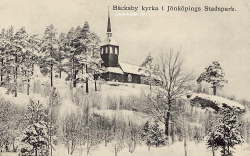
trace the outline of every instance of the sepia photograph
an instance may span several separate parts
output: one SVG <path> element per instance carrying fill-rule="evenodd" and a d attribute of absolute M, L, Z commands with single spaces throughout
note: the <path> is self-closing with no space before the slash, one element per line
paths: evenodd
<path fill-rule="evenodd" d="M 250 88 L 250 11 L 250 1 L 246 0 L 212 0 L 208 1 L 190 0 L 183 1 L 159 0 L 118 0 L 0 0 L 0 156 L 250 156 Z"/>

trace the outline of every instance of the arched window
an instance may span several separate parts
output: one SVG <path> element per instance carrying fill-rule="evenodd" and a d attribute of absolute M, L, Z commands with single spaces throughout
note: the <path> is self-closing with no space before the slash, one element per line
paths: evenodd
<path fill-rule="evenodd" d="M 111 45 L 110 48 L 110 54 L 113 54 L 113 49 Z"/>
<path fill-rule="evenodd" d="M 118 49 L 119 48 L 115 47 L 115 54 L 118 54 Z"/>
<path fill-rule="evenodd" d="M 108 47 L 106 47 L 106 55 L 108 52 Z"/>
<path fill-rule="evenodd" d="M 132 82 L 132 75 L 130 74 L 128 74 L 128 82 Z"/>

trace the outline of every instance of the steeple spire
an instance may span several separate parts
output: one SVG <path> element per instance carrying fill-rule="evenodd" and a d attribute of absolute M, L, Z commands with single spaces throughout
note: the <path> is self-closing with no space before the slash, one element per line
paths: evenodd
<path fill-rule="evenodd" d="M 112 36 L 111 27 L 110 17 L 109 12 L 109 5 L 108 7 L 108 19 L 107 32 L 108 37 L 111 37 Z"/>

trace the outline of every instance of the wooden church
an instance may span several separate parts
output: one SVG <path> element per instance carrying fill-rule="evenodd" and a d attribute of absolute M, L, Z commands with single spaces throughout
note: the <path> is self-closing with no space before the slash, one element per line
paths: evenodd
<path fill-rule="evenodd" d="M 102 66 L 106 68 L 106 73 L 103 73 L 101 76 L 104 80 L 109 81 L 127 82 L 134 83 L 141 83 L 143 78 L 143 77 L 147 76 L 145 69 L 139 66 L 134 65 L 122 62 L 119 61 L 119 55 L 120 51 L 119 46 L 113 37 L 112 38 L 111 23 L 109 13 L 108 14 L 107 35 L 107 36 L 102 42 L 100 47 L 100 51 L 101 57 L 103 61 Z"/>

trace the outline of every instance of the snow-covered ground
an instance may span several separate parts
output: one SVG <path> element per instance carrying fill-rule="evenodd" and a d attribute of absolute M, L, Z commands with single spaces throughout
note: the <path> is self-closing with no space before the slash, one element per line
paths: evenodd
<path fill-rule="evenodd" d="M 120 96 L 124 96 L 124 97 L 132 95 L 139 96 L 144 92 L 148 92 L 150 86 L 141 84 L 121 83 L 111 82 L 105 83 L 100 86 L 98 84 L 98 92 L 94 92 L 94 84 L 91 80 L 89 83 L 90 93 L 88 93 L 95 97 L 101 98 L 101 105 L 107 104 L 107 97 L 115 98 L 119 99 Z M 172 145 L 158 148 L 152 147 L 148 152 L 148 148 L 145 144 L 138 145 L 133 153 L 130 153 L 127 147 L 123 148 L 118 154 L 118 156 L 140 155 L 147 156 L 157 155 L 182 156 L 184 155 L 184 151 L 183 142 L 177 142 Z M 54 79 L 54 86 L 59 94 L 62 104 L 59 111 L 59 118 L 63 118 L 65 115 L 76 112 L 80 108 L 72 101 L 72 95 L 75 93 L 76 89 L 70 90 L 70 82 L 66 82 L 63 77 L 62 79 Z M 111 118 L 115 117 L 120 118 L 125 121 L 129 121 L 131 120 L 140 124 L 145 123 L 150 117 L 144 114 L 129 110 L 108 110 L 103 106 L 101 110 L 95 109 L 91 109 L 94 113 Z M 30 98 L 42 101 L 46 105 L 48 102 L 48 97 L 46 98 L 41 95 L 32 93 L 29 96 L 23 93 L 18 93 L 18 97 L 14 98 L 13 94 L 9 95 L 6 95 L 6 89 L 0 86 L 0 97 L 4 97 L 5 100 L 8 100 L 14 103 L 26 106 L 29 102 Z M 196 144 L 193 142 L 188 142 L 187 151 L 189 156 L 211 156 L 212 154 L 210 149 L 207 149 L 205 143 Z M 98 145 L 91 148 L 90 155 L 95 156 L 100 156 L 104 155 L 106 156 L 110 156 L 114 155 L 114 142 L 107 145 L 109 146 L 104 146 L 104 143 Z M 244 143 L 241 147 L 239 144 L 236 148 L 236 152 L 234 156 L 250 156 L 250 146 Z M 63 144 L 55 146 L 56 151 L 53 150 L 54 156 L 67 156 L 67 149 Z M 225 103 L 224 98 L 216 97 L 215 100 L 212 96 L 206 95 L 199 95 L 212 101 L 218 102 L 218 105 Z M 230 100 L 226 100 L 227 103 L 230 102 L 230 106 L 236 106 L 242 109 L 242 106 Z M 17 156 L 17 153 L 2 153 L 1 156 Z M 42 83 L 49 82 L 49 78 L 38 78 Z M 76 150 L 73 154 L 73 156 L 80 156 L 79 150 Z M 86 147 L 82 146 L 83 151 L 82 155 L 86 155 Z M 81 85 L 85 88 L 85 84 L 78 84 L 78 90 Z M 218 150 L 216 155 L 220 155 L 219 150 Z M 196 93 L 193 97 L 194 98 L 198 96 Z"/>
<path fill-rule="evenodd" d="M 149 151 L 147 145 L 137 145 L 134 152 L 130 153 L 128 148 L 124 147 L 121 151 L 118 152 L 118 156 L 153 156 L 151 155 L 158 156 L 183 156 L 184 154 L 184 146 L 183 142 L 177 142 L 173 144 L 168 146 L 167 146 L 155 148 L 156 147 L 151 147 Z M 187 142 L 187 154 L 190 156 L 209 156 L 213 155 L 211 149 L 207 149 L 205 143 L 199 143 L 197 144 L 193 142 Z M 114 152 L 114 148 L 115 142 L 112 142 L 105 146 L 104 143 L 100 144 L 97 146 L 91 148 L 89 156 L 115 156 Z M 234 156 L 249 156 L 250 154 L 250 147 L 247 143 L 242 145 L 237 145 L 235 151 Z M 55 147 L 55 151 L 53 151 L 53 155 L 56 156 L 69 156 L 67 152 L 67 148 L 63 145 L 56 145 Z M 18 153 L 2 153 L 1 156 L 18 156 Z M 78 147 L 75 151 L 72 156 L 80 156 L 80 147 Z M 82 156 L 87 155 L 86 152 L 86 145 L 85 145 L 81 147 L 82 151 Z M 220 151 L 219 148 L 216 152 L 216 156 L 220 156 Z"/>
<path fill-rule="evenodd" d="M 2 97 L 7 101 L 11 102 L 15 104 L 26 106 L 28 105 L 30 100 L 33 100 L 38 101 L 38 99 L 40 103 L 44 104 L 44 106 L 47 106 L 49 98 L 48 97 L 46 98 L 41 96 L 40 94 L 36 94 L 32 93 L 29 95 L 28 95 L 24 93 L 19 93 L 19 91 L 17 97 L 14 97 L 14 94 L 6 94 L 7 90 L 6 88 L 2 87 L 0 87 L 0 97 Z"/>

